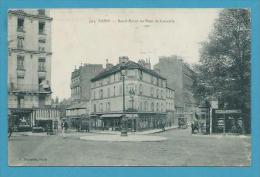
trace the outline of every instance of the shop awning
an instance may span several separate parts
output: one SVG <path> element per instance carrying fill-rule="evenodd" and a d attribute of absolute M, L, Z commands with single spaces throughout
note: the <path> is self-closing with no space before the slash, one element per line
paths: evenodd
<path fill-rule="evenodd" d="M 122 117 L 122 114 L 105 114 L 101 116 L 99 117 L 101 118 L 118 118 Z"/>

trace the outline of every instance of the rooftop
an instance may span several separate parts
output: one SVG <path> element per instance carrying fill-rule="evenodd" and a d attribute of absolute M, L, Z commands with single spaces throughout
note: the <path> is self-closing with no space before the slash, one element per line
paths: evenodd
<path fill-rule="evenodd" d="M 129 69 L 138 69 L 152 75 L 161 79 L 166 80 L 166 79 L 156 72 L 141 65 L 137 63 L 130 60 L 128 60 L 125 64 L 126 68 Z M 120 71 L 121 69 L 121 65 L 122 67 L 123 63 L 120 63 L 108 69 L 106 69 L 97 75 L 93 78 L 90 80 L 93 82 L 106 77 Z"/>

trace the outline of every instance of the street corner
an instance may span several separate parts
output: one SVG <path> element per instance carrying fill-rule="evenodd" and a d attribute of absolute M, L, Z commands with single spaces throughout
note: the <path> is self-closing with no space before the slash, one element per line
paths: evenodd
<path fill-rule="evenodd" d="M 167 138 L 165 137 L 160 136 L 156 136 L 138 135 L 130 135 L 126 136 L 114 135 L 93 135 L 91 136 L 84 136 L 80 137 L 81 140 L 90 141 L 102 141 L 119 142 L 159 142 L 167 140 Z"/>

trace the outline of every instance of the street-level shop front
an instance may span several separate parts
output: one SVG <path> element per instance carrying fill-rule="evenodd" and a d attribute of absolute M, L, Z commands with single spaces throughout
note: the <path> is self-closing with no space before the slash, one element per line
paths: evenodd
<path fill-rule="evenodd" d="M 126 126 L 128 130 L 133 132 L 136 131 L 142 131 L 152 129 L 156 129 L 163 128 L 167 125 L 171 125 L 171 124 L 167 122 L 166 115 L 165 113 L 125 113 L 127 119 L 126 122 Z M 121 131 L 123 123 L 122 118 L 124 114 L 120 113 L 114 113 L 112 114 L 92 115 L 91 116 L 91 129 L 101 130 L 116 131 Z"/>

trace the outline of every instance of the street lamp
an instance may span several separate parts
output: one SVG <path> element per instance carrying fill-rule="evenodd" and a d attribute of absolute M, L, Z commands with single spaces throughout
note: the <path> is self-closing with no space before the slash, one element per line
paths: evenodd
<path fill-rule="evenodd" d="M 122 120 L 123 126 L 121 130 L 121 136 L 127 136 L 127 129 L 126 125 L 127 119 L 125 112 L 125 85 L 124 81 L 125 83 L 126 70 L 126 66 L 125 62 L 122 62 L 122 65 L 120 66 L 121 74 L 123 82 L 123 111 Z"/>

